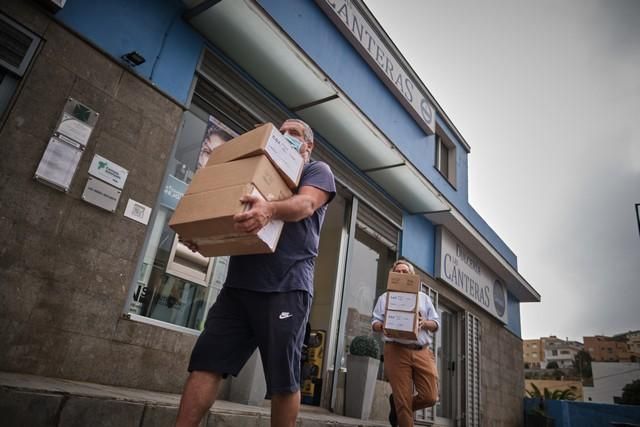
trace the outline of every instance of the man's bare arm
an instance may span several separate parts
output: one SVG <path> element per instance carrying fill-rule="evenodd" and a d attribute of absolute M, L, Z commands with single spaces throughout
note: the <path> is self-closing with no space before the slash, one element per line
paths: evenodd
<path fill-rule="evenodd" d="M 247 211 L 234 216 L 235 223 L 234 228 L 237 230 L 252 233 L 258 231 L 272 219 L 281 220 L 288 222 L 296 222 L 311 216 L 316 210 L 327 202 L 330 196 L 327 192 L 312 186 L 302 186 L 297 194 L 288 199 L 280 201 L 266 201 L 254 196 L 244 196 L 241 200 L 242 202 L 251 203 L 251 208 Z"/>

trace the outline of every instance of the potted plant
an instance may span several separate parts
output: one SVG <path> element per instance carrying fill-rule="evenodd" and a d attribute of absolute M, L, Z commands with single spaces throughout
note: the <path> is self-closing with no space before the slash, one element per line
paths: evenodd
<path fill-rule="evenodd" d="M 372 336 L 355 336 L 351 342 L 347 359 L 346 391 L 345 392 L 345 415 L 352 417 L 363 419 L 368 419 L 370 415 L 375 389 L 380 360 L 379 357 L 380 350 L 376 341 Z"/>

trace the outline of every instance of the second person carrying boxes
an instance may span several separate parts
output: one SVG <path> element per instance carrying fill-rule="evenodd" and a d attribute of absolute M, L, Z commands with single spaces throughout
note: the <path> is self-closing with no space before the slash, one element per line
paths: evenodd
<path fill-rule="evenodd" d="M 303 159 L 272 124 L 268 123 L 235 138 L 212 151 L 207 165 L 196 172 L 190 185 L 178 205 L 169 223 L 170 227 L 184 239 L 192 241 L 198 245 L 199 252 L 204 256 L 241 255 L 274 252 L 281 232 L 284 225 L 283 221 L 272 221 L 255 234 L 239 232 L 233 229 L 233 216 L 250 208 L 248 204 L 239 202 L 242 196 L 252 194 L 267 200 L 282 200 L 293 196 L 292 190 L 297 187 L 304 163 Z"/>
<path fill-rule="evenodd" d="M 390 337 L 411 340 L 418 340 L 418 331 L 419 295 L 421 287 L 421 279 L 419 275 L 390 272 L 388 277 L 387 288 L 387 305 L 385 311 L 385 316 L 384 327 L 386 331 L 386 335 Z"/>

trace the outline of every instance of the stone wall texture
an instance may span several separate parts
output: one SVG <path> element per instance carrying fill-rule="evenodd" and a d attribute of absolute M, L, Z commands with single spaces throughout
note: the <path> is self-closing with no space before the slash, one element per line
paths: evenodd
<path fill-rule="evenodd" d="M 44 41 L 0 126 L 0 234 L 5 242 L 0 249 L 0 343 L 0 370 L 33 374 L 164 391 L 179 392 L 186 375 L 187 358 L 195 340 L 193 336 L 130 321 L 121 317 L 145 234 L 145 226 L 122 216 L 129 198 L 153 207 L 184 109 L 123 67 L 57 23 L 33 2 L 24 0 L 0 3 L 0 10 L 42 37 Z M 100 115 L 70 189 L 66 194 L 35 181 L 33 175 L 69 96 L 97 111 Z M 96 153 L 130 170 L 116 213 L 109 213 L 85 202 L 80 198 L 88 177 L 88 167 Z"/>

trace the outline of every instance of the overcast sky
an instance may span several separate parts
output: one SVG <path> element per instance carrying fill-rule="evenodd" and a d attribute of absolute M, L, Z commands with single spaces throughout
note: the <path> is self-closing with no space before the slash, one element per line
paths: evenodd
<path fill-rule="evenodd" d="M 474 207 L 518 256 L 518 270 L 542 296 L 542 302 L 521 304 L 522 338 L 555 335 L 581 341 L 583 336 L 606 335 L 640 329 L 640 237 L 634 204 L 640 202 L 640 0 L 492 0 L 480 1 L 446 0 L 365 0 L 374 14 L 470 145 L 469 162 L 469 199 Z"/>

